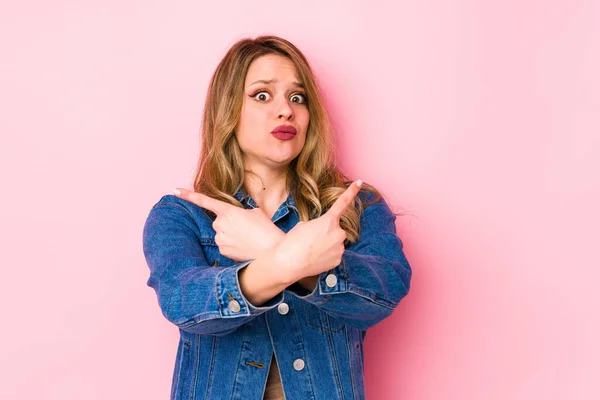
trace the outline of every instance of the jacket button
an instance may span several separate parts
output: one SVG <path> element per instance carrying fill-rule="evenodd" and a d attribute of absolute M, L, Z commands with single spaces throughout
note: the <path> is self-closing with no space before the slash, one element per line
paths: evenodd
<path fill-rule="evenodd" d="M 293 363 L 293 366 L 296 371 L 300 371 L 304 368 L 305 364 L 304 360 L 300 359 L 296 359 Z"/>
<path fill-rule="evenodd" d="M 284 303 L 280 303 L 278 306 L 278 311 L 281 315 L 285 315 L 289 312 L 289 308 L 288 304 Z"/>
<path fill-rule="evenodd" d="M 228 307 L 232 312 L 239 312 L 241 308 L 239 303 L 237 300 L 233 300 L 229 302 Z"/>
<path fill-rule="evenodd" d="M 333 274 L 328 274 L 325 280 L 327 286 L 331 288 L 337 285 L 337 277 Z"/>

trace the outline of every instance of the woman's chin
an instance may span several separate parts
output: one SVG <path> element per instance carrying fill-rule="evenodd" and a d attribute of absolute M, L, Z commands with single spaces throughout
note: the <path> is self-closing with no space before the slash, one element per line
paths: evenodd
<path fill-rule="evenodd" d="M 284 166 L 290 163 L 297 157 L 299 153 L 291 153 L 287 154 L 280 154 L 269 157 L 268 158 L 271 164 L 275 166 Z"/>

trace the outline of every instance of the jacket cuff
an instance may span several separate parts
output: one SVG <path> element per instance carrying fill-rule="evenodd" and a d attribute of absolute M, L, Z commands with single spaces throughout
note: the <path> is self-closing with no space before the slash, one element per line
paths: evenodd
<path fill-rule="evenodd" d="M 328 301 L 333 294 L 347 293 L 348 289 L 348 278 L 343 258 L 342 257 L 342 262 L 336 267 L 328 271 L 321 273 L 318 277 L 316 285 L 312 292 L 309 291 L 299 285 L 291 287 L 288 289 L 298 297 L 306 301 L 315 305 L 320 305 Z"/>
<path fill-rule="evenodd" d="M 243 295 L 239 281 L 239 271 L 244 268 L 254 260 L 250 260 L 239 264 L 236 266 L 223 269 L 218 275 L 216 281 L 216 292 L 220 315 L 225 318 L 233 318 L 243 316 L 250 316 L 260 314 L 276 307 L 282 302 L 284 297 L 282 292 L 272 298 L 260 306 L 255 306 Z"/>

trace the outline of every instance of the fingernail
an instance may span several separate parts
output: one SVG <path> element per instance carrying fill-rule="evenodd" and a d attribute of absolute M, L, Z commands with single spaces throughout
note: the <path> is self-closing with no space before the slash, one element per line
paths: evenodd
<path fill-rule="evenodd" d="M 361 181 L 360 179 L 356 181 L 356 185 L 359 187 L 361 187 L 363 183 L 362 180 Z"/>
<path fill-rule="evenodd" d="M 181 191 L 177 189 L 173 189 L 174 194 L 178 196 L 181 195 Z"/>

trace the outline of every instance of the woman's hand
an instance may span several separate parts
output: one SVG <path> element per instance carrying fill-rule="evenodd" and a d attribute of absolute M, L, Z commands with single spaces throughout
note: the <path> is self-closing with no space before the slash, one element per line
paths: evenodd
<path fill-rule="evenodd" d="M 355 197 L 359 191 L 363 181 L 357 180 L 349 186 L 346 190 L 336 201 L 327 212 L 318 218 L 305 222 L 300 222 L 286 234 L 275 250 L 275 258 L 277 263 L 286 269 L 290 282 L 294 282 L 304 277 L 317 275 L 335 267 L 341 263 L 341 259 L 345 249 L 344 242 L 347 236 L 345 231 L 341 228 L 339 223 L 341 215 L 348 206 L 353 203 Z"/>
<path fill-rule="evenodd" d="M 216 232 L 215 241 L 221 254 L 238 262 L 256 259 L 267 251 L 273 250 L 285 235 L 260 208 L 250 209 L 244 209 L 199 193 L 182 189 L 177 189 L 173 192 L 179 197 L 211 211 L 215 214 L 216 218 L 212 225 Z"/>

